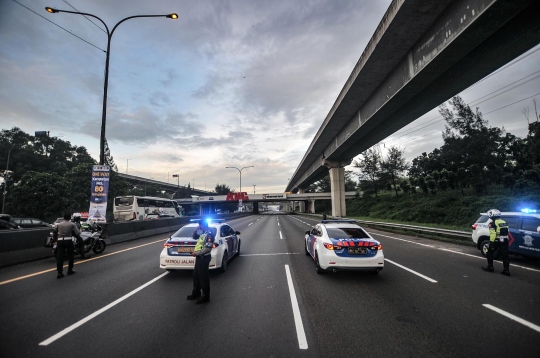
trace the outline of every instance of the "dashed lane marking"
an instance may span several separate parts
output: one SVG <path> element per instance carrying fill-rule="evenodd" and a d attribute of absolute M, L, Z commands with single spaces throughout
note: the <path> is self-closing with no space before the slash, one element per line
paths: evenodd
<path fill-rule="evenodd" d="M 389 262 L 399 267 L 416 275 L 428 281 L 433 283 L 437 283 L 437 281 L 430 278 L 415 271 L 406 267 L 395 262 L 385 258 L 385 261 Z"/>
<path fill-rule="evenodd" d="M 540 333 L 540 326 L 534 324 L 516 316 L 500 309 L 489 304 L 484 304 L 481 306 L 483 306 L 496 312 L 502 315 L 526 326 Z"/>

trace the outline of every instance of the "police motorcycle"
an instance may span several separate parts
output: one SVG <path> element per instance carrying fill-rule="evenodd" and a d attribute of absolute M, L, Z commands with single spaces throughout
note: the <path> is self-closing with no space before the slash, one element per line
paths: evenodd
<path fill-rule="evenodd" d="M 84 244 L 84 250 L 85 254 L 89 253 L 91 249 L 95 254 L 99 254 L 103 252 L 106 248 L 106 244 L 105 240 L 101 237 L 102 229 L 97 223 L 88 222 L 83 226 L 85 227 L 81 226 L 81 231 L 80 235 L 83 240 Z M 55 258 L 57 257 L 57 241 L 55 241 L 53 236 L 53 232 L 50 232 L 50 235 L 47 239 L 45 245 L 47 247 L 51 247 Z M 74 246 L 74 254 L 76 255 L 80 254 L 79 251 L 79 246 L 76 238 L 73 236 Z M 67 260 L 67 252 L 63 255 Z"/>

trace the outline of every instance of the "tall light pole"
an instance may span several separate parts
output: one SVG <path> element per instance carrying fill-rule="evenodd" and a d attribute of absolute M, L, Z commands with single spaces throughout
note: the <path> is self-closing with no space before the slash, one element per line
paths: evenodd
<path fill-rule="evenodd" d="M 179 191 L 179 174 L 173 174 L 172 176 L 173 178 L 176 177 L 178 181 L 178 185 L 177 196 L 178 199 Z"/>
<path fill-rule="evenodd" d="M 131 159 L 126 159 L 126 174 L 128 174 L 128 168 L 129 160 L 133 160 Z"/>
<path fill-rule="evenodd" d="M 242 170 L 247 168 L 251 168 L 255 166 L 246 166 L 248 167 L 243 167 L 240 169 L 236 167 L 227 167 L 225 168 L 237 169 L 239 171 L 240 177 L 240 188 L 239 192 L 241 193 L 242 192 L 241 187 L 241 178 Z"/>
<path fill-rule="evenodd" d="M 4 174 L 4 182 L 3 195 L 2 210 L 2 214 L 4 214 L 5 197 L 7 193 L 7 185 L 6 176 L 8 172 L 9 162 L 10 158 L 10 154 L 11 150 L 16 146 L 14 145 L 9 149 L 7 159 L 6 170 Z"/>
<path fill-rule="evenodd" d="M 164 17 L 174 19 L 178 19 L 178 15 L 176 13 L 172 13 L 167 15 L 137 15 L 128 17 L 123 19 L 116 24 L 110 32 L 109 29 L 103 20 L 96 16 L 88 13 L 77 12 L 62 10 L 55 9 L 50 7 L 45 7 L 46 11 L 50 13 L 57 13 L 62 12 L 81 15 L 86 16 L 90 16 L 95 18 L 101 22 L 105 27 L 107 31 L 108 41 L 107 45 L 105 69 L 104 92 L 103 100 L 102 119 L 100 143 L 100 165 L 104 164 L 105 131 L 106 119 L 107 92 L 108 86 L 109 61 L 110 57 L 110 45 L 112 36 L 115 30 L 121 23 L 125 21 L 133 18 L 152 17 Z"/>

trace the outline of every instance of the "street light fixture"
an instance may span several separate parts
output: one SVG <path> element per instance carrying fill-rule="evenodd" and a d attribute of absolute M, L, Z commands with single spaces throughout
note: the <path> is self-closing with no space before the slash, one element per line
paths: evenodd
<path fill-rule="evenodd" d="M 178 15 L 175 13 L 164 15 L 137 15 L 128 17 L 123 19 L 116 24 L 110 32 L 109 29 L 104 21 L 97 16 L 87 13 L 77 12 L 57 9 L 49 7 L 45 7 L 46 11 L 50 13 L 57 13 L 62 12 L 93 17 L 100 21 L 105 27 L 107 31 L 108 39 L 106 55 L 104 90 L 103 100 L 102 119 L 100 143 L 100 165 L 103 165 L 105 160 L 104 154 L 105 142 L 106 109 L 107 103 L 108 75 L 109 71 L 110 45 L 112 36 L 116 28 L 123 22 L 132 18 L 153 17 L 164 17 L 172 19 L 178 19 Z"/>
<path fill-rule="evenodd" d="M 242 192 L 241 187 L 241 178 L 242 170 L 247 168 L 251 168 L 255 166 L 246 166 L 248 167 L 243 167 L 240 169 L 236 167 L 227 167 L 225 168 L 237 169 L 239 171 L 240 175 L 240 188 L 239 192 L 241 193 Z"/>

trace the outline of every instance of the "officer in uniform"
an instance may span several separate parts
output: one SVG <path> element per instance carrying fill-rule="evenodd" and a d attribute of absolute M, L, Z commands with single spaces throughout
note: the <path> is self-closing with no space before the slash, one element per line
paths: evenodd
<path fill-rule="evenodd" d="M 503 261 L 503 271 L 501 272 L 503 275 L 510 276 L 509 269 L 508 239 L 508 225 L 501 217 L 501 212 L 496 209 L 492 209 L 487 212 L 489 219 L 488 224 L 490 235 L 490 241 L 487 255 L 488 267 L 482 267 L 483 270 L 490 272 L 494 272 L 493 261 L 493 253 L 497 248 Z"/>
<path fill-rule="evenodd" d="M 68 269 L 67 274 L 71 275 L 75 273 L 73 269 L 74 263 L 74 253 L 73 236 L 78 236 L 80 233 L 74 222 L 70 222 L 71 214 L 67 213 L 64 216 L 64 221 L 56 225 L 53 231 L 53 236 L 57 243 L 57 273 L 58 271 L 57 279 L 64 277 L 63 270 L 64 253 L 67 249 L 68 257 Z"/>
<path fill-rule="evenodd" d="M 214 237 L 208 228 L 207 223 L 201 220 L 198 227 L 193 234 L 193 239 L 198 240 L 194 249 L 190 256 L 196 256 L 193 278 L 193 289 L 191 294 L 186 298 L 189 300 L 196 300 L 196 304 L 200 304 L 210 302 L 209 264 L 211 260 L 211 252 L 214 242 Z M 201 288 L 203 294 L 201 297 Z"/>

